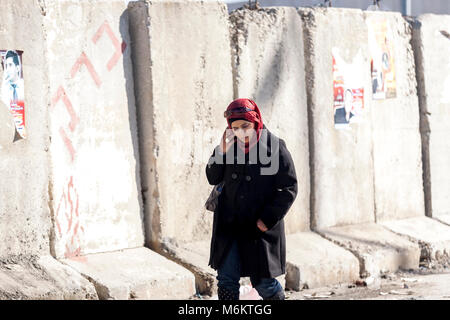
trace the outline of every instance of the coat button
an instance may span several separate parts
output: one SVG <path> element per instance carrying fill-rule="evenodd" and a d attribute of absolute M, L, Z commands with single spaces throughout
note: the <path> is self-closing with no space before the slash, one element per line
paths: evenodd
<path fill-rule="evenodd" d="M 236 173 L 232 173 L 231 177 L 233 178 L 231 179 L 236 179 L 237 178 L 237 174 Z"/>
<path fill-rule="evenodd" d="M 247 181 L 250 181 L 251 180 L 251 176 L 248 175 L 245 177 Z"/>

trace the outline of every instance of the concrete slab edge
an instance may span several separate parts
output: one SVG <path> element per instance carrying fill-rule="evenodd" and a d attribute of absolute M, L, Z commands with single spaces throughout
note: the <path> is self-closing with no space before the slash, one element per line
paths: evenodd
<path fill-rule="evenodd" d="M 397 232 L 393 230 L 386 226 L 382 225 L 383 228 L 411 242 L 419 245 L 420 251 L 420 265 L 424 265 L 428 268 L 432 267 L 433 265 L 438 266 L 442 263 L 450 258 L 449 256 L 443 255 L 438 259 L 435 258 L 435 250 L 433 244 L 415 238 L 408 235 Z"/>
<path fill-rule="evenodd" d="M 14 284 L 18 286 L 16 289 L 12 288 L 14 292 L 0 288 L 0 300 L 6 299 L 25 300 L 99 300 L 94 286 L 82 275 L 76 270 L 49 255 L 44 255 L 22 256 L 18 256 L 12 256 L 0 259 L 0 272 L 8 270 L 19 277 Z M 8 286 L 8 281 L 5 281 L 4 285 Z M 8 275 L 6 272 L 6 280 L 8 280 Z M 13 276 L 10 280 L 15 278 Z"/>
<path fill-rule="evenodd" d="M 359 263 L 360 268 L 360 272 L 359 273 L 361 278 L 364 278 L 368 276 L 367 269 L 366 271 L 365 263 L 363 258 L 356 250 L 352 250 L 346 247 L 339 242 L 329 237 L 323 232 L 319 230 L 313 230 L 313 232 L 317 234 L 326 240 L 327 240 L 347 251 L 348 251 L 356 257 Z"/>
<path fill-rule="evenodd" d="M 197 294 L 213 296 L 215 294 L 217 294 L 217 287 L 216 285 L 217 281 L 214 274 L 210 274 L 202 269 L 202 268 L 180 257 L 179 252 L 180 249 L 176 246 L 167 241 L 161 241 L 157 251 L 156 252 L 161 255 L 175 263 L 185 268 L 194 274 L 195 278 L 195 285 Z"/>

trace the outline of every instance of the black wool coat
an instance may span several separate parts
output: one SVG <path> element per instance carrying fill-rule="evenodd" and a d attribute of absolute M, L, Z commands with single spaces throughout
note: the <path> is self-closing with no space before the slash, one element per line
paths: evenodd
<path fill-rule="evenodd" d="M 298 191 L 296 173 L 293 161 L 284 141 L 273 134 L 264 125 L 262 134 L 258 142 L 253 148 L 258 148 L 256 161 L 241 151 L 235 142 L 225 154 L 220 155 L 218 145 L 214 150 L 206 167 L 206 174 L 209 184 L 215 185 L 225 180 L 224 187 L 219 197 L 218 205 L 214 213 L 209 264 L 213 269 L 217 270 L 227 253 L 232 240 L 237 240 L 240 254 L 241 272 L 241 277 L 247 277 L 252 276 L 261 278 L 276 277 L 285 273 L 286 263 L 286 246 L 284 218 L 295 199 Z M 258 218 L 262 220 L 269 230 L 262 232 L 257 226 Z M 278 162 L 278 170 L 263 175 L 261 170 L 277 169 Z"/>

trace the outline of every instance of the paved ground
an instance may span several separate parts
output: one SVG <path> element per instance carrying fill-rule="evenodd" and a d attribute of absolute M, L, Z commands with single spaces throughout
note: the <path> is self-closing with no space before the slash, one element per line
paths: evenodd
<path fill-rule="evenodd" d="M 290 291 L 286 291 L 287 300 L 303 300 L 307 299 L 328 300 L 426 300 L 450 300 L 450 270 L 446 270 L 445 273 L 439 273 L 423 274 L 411 272 L 399 272 L 395 274 L 385 275 L 379 282 L 375 281 L 367 287 L 363 283 L 359 284 L 335 286 L 317 289 L 302 290 L 298 292 Z"/>
<path fill-rule="evenodd" d="M 313 289 L 304 289 L 299 292 L 286 290 L 286 300 L 393 300 L 450 300 L 450 268 L 442 268 L 430 269 L 421 267 L 418 271 L 401 271 L 394 274 L 388 274 L 384 275 L 378 280 L 367 278 L 367 283 L 363 281 L 359 281 L 353 284 L 345 284 Z M 193 297 L 193 299 L 208 299 L 217 300 L 217 295 L 212 297 L 206 296 L 201 296 Z M 245 294 L 248 299 L 252 299 L 256 297 L 254 293 L 249 292 Z"/>

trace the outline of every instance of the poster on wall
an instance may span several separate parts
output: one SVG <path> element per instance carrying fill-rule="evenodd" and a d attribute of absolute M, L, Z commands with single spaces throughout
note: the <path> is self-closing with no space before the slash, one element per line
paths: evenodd
<path fill-rule="evenodd" d="M 391 29 L 388 26 L 388 21 L 373 18 L 367 20 L 369 43 L 369 48 L 371 64 L 372 88 L 372 99 L 387 99 L 396 97 L 395 60 L 394 62 L 393 38 Z"/>
<path fill-rule="evenodd" d="M 24 83 L 22 71 L 22 55 L 23 51 L 17 50 L 0 50 L 2 69 L 2 77 L 1 100 L 9 110 L 13 118 L 17 134 L 22 138 L 26 138 L 25 121 L 24 90 Z"/>
<path fill-rule="evenodd" d="M 352 123 L 360 122 L 362 118 L 364 109 L 364 93 L 362 68 L 364 64 L 361 52 L 360 50 L 352 62 L 348 63 L 341 58 L 338 48 L 332 48 L 332 55 L 333 81 L 334 107 L 334 125 L 336 129 L 351 129 L 349 125 Z"/>

